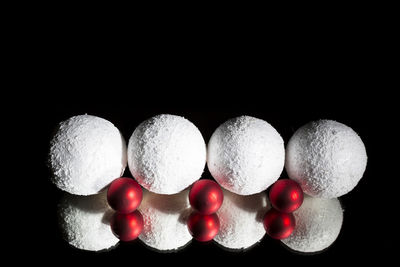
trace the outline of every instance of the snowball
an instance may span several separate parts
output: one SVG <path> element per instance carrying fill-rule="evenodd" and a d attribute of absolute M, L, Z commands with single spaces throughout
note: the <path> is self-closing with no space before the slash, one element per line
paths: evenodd
<path fill-rule="evenodd" d="M 281 240 L 283 243 L 290 248 L 296 251 L 303 252 L 315 252 L 323 250 L 331 245 L 337 238 L 340 232 L 343 220 L 343 211 L 339 201 L 337 198 L 329 199 L 315 198 L 305 195 L 303 204 L 294 214 L 296 221 L 296 226 L 293 233 L 286 239 Z"/>
<path fill-rule="evenodd" d="M 57 131 L 51 142 L 49 161 L 53 174 L 52 181 L 59 188 L 72 194 L 83 195 L 88 195 L 95 194 L 108 185 L 113 180 L 121 176 L 127 164 L 126 153 L 126 144 L 118 129 L 110 122 L 104 119 L 94 116 L 86 115 L 80 115 L 61 122 Z"/>
<path fill-rule="evenodd" d="M 287 146 L 286 153 L 286 169 L 290 178 L 300 183 L 304 192 L 314 197 L 329 198 L 339 197 L 347 193 L 353 189 L 362 177 L 366 167 L 367 161 L 366 149 L 361 139 L 352 129 L 345 125 L 335 121 L 329 120 L 318 120 L 320 121 L 311 122 L 303 126 L 294 133 Z"/>
<path fill-rule="evenodd" d="M 106 191 L 105 191 L 97 195 L 85 196 L 79 196 L 66 194 L 59 205 L 60 224 L 64 235 L 64 239 L 71 245 L 79 249 L 94 251 L 104 250 L 112 247 L 117 244 L 119 240 L 112 233 L 109 222 L 113 212 L 107 203 L 106 196 Z"/>
<path fill-rule="evenodd" d="M 279 177 L 283 169 L 285 153 L 283 140 L 279 134 L 269 123 L 257 118 L 246 116 L 241 116 L 227 121 L 218 127 L 213 134 L 208 144 L 208 152 L 207 165 L 212 175 L 220 185 L 226 189 L 238 194 L 247 195 L 258 193 L 264 190 L 276 181 Z"/>
<path fill-rule="evenodd" d="M 200 132 L 197 127 L 185 118 L 173 115 L 166 115 L 162 114 L 151 118 L 143 122 L 136 128 L 129 141 L 128 148 L 128 164 L 132 174 L 143 187 L 153 192 L 161 194 L 174 194 L 179 192 L 186 188 L 194 182 L 199 179 L 204 169 L 206 158 L 206 148 L 204 140 Z"/>
<path fill-rule="evenodd" d="M 265 193 L 260 193 L 249 196 L 238 195 L 223 189 L 224 193 L 224 200 L 222 206 L 217 212 L 220 222 L 220 230 L 214 239 L 216 242 L 224 247 L 235 250 L 248 248 L 260 241 L 266 233 L 263 224 L 263 216 L 270 207 Z"/>
<path fill-rule="evenodd" d="M 150 192 L 146 190 L 143 190 L 143 199 L 139 209 L 143 216 L 144 222 L 144 227 L 139 239 L 145 243 L 148 246 L 157 250 L 161 250 L 165 251 L 176 250 L 184 246 L 193 239 L 188 230 L 186 222 L 191 210 L 188 198 L 189 189 L 187 189 L 177 194 L 171 195 L 161 195 Z"/>

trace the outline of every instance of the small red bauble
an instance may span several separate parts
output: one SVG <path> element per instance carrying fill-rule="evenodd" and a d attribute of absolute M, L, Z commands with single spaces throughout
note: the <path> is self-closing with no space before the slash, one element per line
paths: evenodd
<path fill-rule="evenodd" d="M 190 233 L 197 241 L 204 242 L 212 240 L 217 234 L 219 232 L 220 224 L 218 216 L 215 214 L 207 215 L 201 214 L 195 211 L 189 216 L 187 224 Z"/>
<path fill-rule="evenodd" d="M 273 207 L 279 211 L 287 213 L 291 213 L 299 208 L 303 202 L 303 192 L 299 184 L 293 180 L 287 179 L 282 179 L 275 182 L 270 189 L 269 194 L 270 201 Z"/>
<path fill-rule="evenodd" d="M 205 180 L 200 180 L 194 183 L 189 193 L 189 200 L 192 207 L 197 211 L 202 214 L 208 215 L 214 213 L 221 207 L 223 200 L 223 193 L 220 186 L 216 182 L 209 180 L 203 179 Z"/>
<path fill-rule="evenodd" d="M 295 219 L 292 213 L 283 213 L 271 208 L 265 215 L 263 221 L 264 227 L 268 235 L 275 239 L 284 239 L 290 236 L 293 231 L 295 227 Z"/>
<path fill-rule="evenodd" d="M 110 206 L 115 210 L 121 213 L 125 213 L 126 214 L 135 211 L 140 204 L 142 200 L 142 188 L 134 179 L 130 178 L 121 177 L 114 180 L 111 184 L 108 189 L 107 196 L 107 200 Z"/>
<path fill-rule="evenodd" d="M 137 210 L 132 213 L 127 214 L 123 214 L 118 212 L 114 213 L 114 214 L 111 220 L 111 228 L 113 233 L 116 237 L 122 241 L 131 241 L 135 239 L 139 236 L 143 229 L 144 222 L 141 213 Z"/>

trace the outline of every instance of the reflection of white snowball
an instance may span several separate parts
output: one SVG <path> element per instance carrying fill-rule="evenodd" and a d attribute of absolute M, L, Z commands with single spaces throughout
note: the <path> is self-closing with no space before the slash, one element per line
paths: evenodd
<path fill-rule="evenodd" d="M 283 140 L 279 134 L 270 124 L 263 120 L 247 116 L 241 116 L 227 121 L 218 127 L 213 134 L 208 144 L 208 153 L 207 164 L 211 174 L 222 187 L 235 193 L 243 195 L 248 195 L 258 193 L 264 190 L 276 181 L 279 177 L 283 169 L 285 153 Z"/>
<path fill-rule="evenodd" d="M 143 199 L 139 209 L 143 216 L 144 222 L 144 228 L 139 238 L 142 241 L 147 245 L 157 250 L 175 250 L 180 248 L 187 244 L 192 238 L 187 227 L 186 221 L 191 211 L 190 205 L 188 199 L 189 190 L 185 190 L 180 193 L 173 195 L 161 195 L 150 192 L 146 190 L 143 190 Z"/>
<path fill-rule="evenodd" d="M 296 251 L 303 252 L 315 252 L 320 251 L 330 246 L 337 238 L 340 232 L 343 220 L 343 211 L 338 199 L 327 199 L 315 198 L 305 195 L 303 204 L 294 214 L 296 221 L 296 226 L 294 232 L 287 239 L 283 239 L 282 242 L 290 248 Z"/>
<path fill-rule="evenodd" d="M 83 195 L 89 195 L 97 193 L 115 179 L 121 176 L 127 164 L 126 147 L 125 142 L 118 129 L 110 122 L 104 119 L 98 117 L 87 115 L 79 115 L 71 118 L 60 123 L 59 128 L 51 142 L 50 155 L 50 164 L 53 174 L 52 181 L 59 188 L 72 194 Z"/>
<path fill-rule="evenodd" d="M 222 206 L 217 212 L 220 222 L 220 230 L 214 240 L 221 245 L 230 249 L 240 249 L 247 248 L 258 242 L 263 238 L 265 231 L 262 220 L 265 213 L 269 208 L 269 203 L 268 205 L 266 194 L 264 193 L 255 194 L 250 196 L 243 196 L 232 193 L 224 189 L 224 200 Z"/>
<path fill-rule="evenodd" d="M 128 150 L 128 162 L 131 173 L 143 187 L 153 192 L 161 194 L 174 194 L 181 191 L 201 177 L 206 161 L 206 146 L 203 138 L 200 132 L 195 125 L 186 119 L 179 116 L 162 114 L 151 118 L 143 122 L 136 128 L 129 141 Z"/>
<path fill-rule="evenodd" d="M 300 183 L 304 192 L 314 197 L 331 198 L 342 196 L 352 190 L 357 184 L 362 177 L 366 167 L 367 161 L 366 149 L 360 137 L 349 127 L 336 121 L 326 120 L 311 122 L 303 126 L 294 133 L 289 142 L 286 149 L 286 169 L 290 178 Z"/>
<path fill-rule="evenodd" d="M 106 200 L 106 191 L 105 191 L 97 195 L 87 196 L 77 196 L 66 194 L 59 206 L 60 223 L 63 231 L 65 240 L 74 247 L 85 250 L 96 251 L 107 249 L 117 244 L 118 240 L 112 233 L 109 223 L 110 218 L 113 213 Z"/>

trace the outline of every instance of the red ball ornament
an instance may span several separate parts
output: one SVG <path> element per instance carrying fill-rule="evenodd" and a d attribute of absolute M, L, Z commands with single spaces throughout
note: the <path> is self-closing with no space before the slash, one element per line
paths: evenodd
<path fill-rule="evenodd" d="M 127 214 L 123 214 L 118 212 L 114 213 L 114 214 L 111 220 L 111 229 L 113 233 L 116 237 L 122 241 L 131 241 L 135 239 L 139 236 L 143 229 L 144 223 L 143 218 L 140 212 L 137 210 L 132 213 Z"/>
<path fill-rule="evenodd" d="M 221 188 L 215 181 L 209 180 L 203 179 L 205 180 L 200 180 L 194 183 L 189 193 L 189 200 L 192 207 L 197 211 L 202 214 L 208 215 L 214 213 L 221 207 L 223 200 L 223 193 Z"/>
<path fill-rule="evenodd" d="M 272 208 L 265 215 L 263 221 L 264 227 L 268 235 L 275 239 L 284 239 L 290 236 L 293 231 L 295 227 L 295 219 L 292 213 L 283 213 L 276 210 Z"/>
<path fill-rule="evenodd" d="M 135 211 L 140 204 L 142 200 L 142 188 L 134 179 L 130 178 L 121 177 L 114 180 L 111 184 L 108 189 L 107 196 L 107 200 L 110 206 L 115 210 L 121 213 L 125 213 L 126 214 Z"/>
<path fill-rule="evenodd" d="M 200 214 L 199 212 L 193 211 L 189 217 L 187 223 L 190 234 L 197 240 L 201 242 L 211 241 L 217 234 L 219 232 L 220 224 L 218 216 L 216 214 L 206 215 Z"/>
<path fill-rule="evenodd" d="M 282 179 L 275 182 L 270 189 L 269 194 L 270 201 L 273 207 L 279 211 L 287 213 L 291 213 L 299 208 L 303 202 L 303 192 L 299 184 L 293 180 L 287 179 Z"/>

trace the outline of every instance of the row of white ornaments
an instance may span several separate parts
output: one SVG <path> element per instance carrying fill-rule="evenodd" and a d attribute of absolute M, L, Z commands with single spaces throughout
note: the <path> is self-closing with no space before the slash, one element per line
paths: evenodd
<path fill-rule="evenodd" d="M 323 120 L 310 123 L 300 128 L 290 140 L 285 151 L 282 138 L 274 128 L 265 121 L 247 116 L 243 116 L 229 120 L 216 129 L 211 138 L 207 150 L 201 133 L 191 122 L 179 116 L 167 115 L 158 115 L 140 124 L 131 136 L 127 153 L 124 140 L 117 128 L 106 120 L 94 116 L 82 115 L 73 117 L 61 123 L 59 129 L 51 142 L 50 165 L 54 173 L 53 182 L 60 188 L 72 194 L 87 195 L 97 193 L 122 174 L 128 162 L 132 174 L 142 186 L 152 192 L 145 191 L 144 200 L 140 208 L 147 223 L 140 239 L 149 246 L 161 250 L 169 250 L 179 248 L 192 240 L 183 218 L 190 213 L 186 188 L 201 177 L 206 161 L 212 175 L 224 188 L 225 201 L 219 213 L 221 224 L 220 233 L 215 237 L 215 241 L 225 247 L 233 249 L 247 248 L 259 241 L 266 234 L 258 214 L 263 214 L 269 207 L 266 195 L 261 193 L 278 179 L 285 163 L 289 177 L 300 183 L 305 193 L 316 198 L 306 196 L 303 206 L 295 214 L 297 226 L 292 236 L 282 241 L 292 249 L 307 252 L 317 251 L 326 248 L 335 240 L 340 231 L 343 215 L 339 202 L 336 198 L 352 190 L 364 174 L 367 159 L 364 145 L 359 137 L 351 128 L 334 121 Z M 113 238 L 109 229 L 103 225 L 106 220 L 99 220 L 109 211 L 106 203 L 100 195 L 86 198 L 102 204 L 98 212 L 88 212 L 85 208 L 88 204 L 84 197 L 68 196 L 61 206 L 62 221 L 69 243 L 79 248 L 90 250 L 101 250 L 116 244 L 118 240 Z M 88 228 L 88 221 L 95 226 Z M 177 194 L 171 196 L 157 194 Z M 78 199 L 82 199 L 83 207 Z"/>

